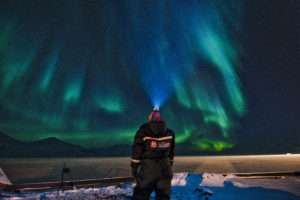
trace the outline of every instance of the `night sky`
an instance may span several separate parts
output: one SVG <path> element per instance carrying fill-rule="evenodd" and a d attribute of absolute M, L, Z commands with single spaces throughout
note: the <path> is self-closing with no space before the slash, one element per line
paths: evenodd
<path fill-rule="evenodd" d="M 235 0 L 218 1 L 182 0 L 151 1 L 143 0 L 101 0 L 97 1 L 57 0 L 30 0 L 26 1 L 2 0 L 0 4 L 0 131 L 19 140 L 28 142 L 53 137 L 86 147 L 103 147 L 121 144 L 131 144 L 136 131 L 146 120 L 153 107 L 160 107 L 162 118 L 175 133 L 177 144 L 185 147 L 186 152 L 223 152 L 234 148 L 243 153 L 258 153 L 300 151 L 300 51 L 299 0 L 253 0 L 249 1 Z"/>

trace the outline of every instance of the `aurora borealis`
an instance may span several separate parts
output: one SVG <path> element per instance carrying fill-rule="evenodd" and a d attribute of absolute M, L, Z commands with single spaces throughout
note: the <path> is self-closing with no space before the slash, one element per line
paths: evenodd
<path fill-rule="evenodd" d="M 253 118 L 261 116 L 258 111 L 263 109 L 257 101 L 262 97 L 252 91 L 265 86 L 263 77 L 259 78 L 262 73 L 255 53 L 264 50 L 264 43 L 255 42 L 259 36 L 252 34 L 259 30 L 250 29 L 259 13 L 256 9 L 266 7 L 267 3 L 256 4 L 237 0 L 223 1 L 182 1 L 178 0 L 160 1 L 115 0 L 85 1 L 45 1 L 31 0 L 29 1 L 1 1 L 0 6 L 0 130 L 17 139 L 24 141 L 32 141 L 52 137 L 87 147 L 102 147 L 119 144 L 131 144 L 135 133 L 139 126 L 145 122 L 153 107 L 160 107 L 163 120 L 175 131 L 177 144 L 186 145 L 188 150 L 200 152 L 206 151 L 213 152 L 232 148 L 239 144 L 239 138 L 252 138 L 253 132 L 258 129 L 265 134 L 270 133 L 268 127 L 255 122 Z M 274 66 L 270 60 L 276 54 L 268 53 L 263 61 L 266 67 Z M 282 74 L 282 69 L 278 70 L 274 67 L 273 73 Z M 294 94 L 292 88 L 287 96 L 291 98 Z M 292 124 L 290 131 L 297 130 L 297 126 Z M 297 80 L 288 79 L 286 86 Z M 276 91 L 266 90 L 272 96 Z M 280 102 L 275 100 L 274 107 Z M 290 1 L 291 8 L 294 1 Z M 294 107 L 297 101 L 293 101 Z"/>

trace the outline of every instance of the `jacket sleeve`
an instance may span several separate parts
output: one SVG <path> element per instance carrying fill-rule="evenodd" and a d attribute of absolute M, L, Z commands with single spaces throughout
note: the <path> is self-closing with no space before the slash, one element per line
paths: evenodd
<path fill-rule="evenodd" d="M 170 156 L 169 156 L 171 161 L 173 162 L 174 161 L 175 151 L 175 135 L 173 131 L 172 132 L 172 139 L 171 143 Z"/>
<path fill-rule="evenodd" d="M 144 152 L 144 148 L 145 148 L 143 137 L 144 139 L 144 137 L 141 130 L 137 131 L 137 132 L 135 136 L 134 141 L 134 142 L 132 146 L 132 154 L 131 161 L 135 163 L 140 163 L 142 159 Z"/>

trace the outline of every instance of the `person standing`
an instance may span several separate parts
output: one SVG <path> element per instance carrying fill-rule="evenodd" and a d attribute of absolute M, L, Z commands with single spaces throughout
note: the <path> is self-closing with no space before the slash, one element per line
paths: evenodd
<path fill-rule="evenodd" d="M 163 121 L 161 121 L 161 116 L 158 109 L 156 107 L 150 114 L 148 118 L 148 123 L 143 124 L 136 133 L 132 147 L 132 153 L 131 162 L 132 174 L 136 179 L 137 184 L 133 192 L 132 200 L 149 200 L 152 192 L 155 191 L 155 200 L 169 200 L 171 191 L 171 181 L 173 176 L 172 167 L 174 161 L 175 147 L 175 135 L 173 131 L 167 127 L 167 124 Z"/>

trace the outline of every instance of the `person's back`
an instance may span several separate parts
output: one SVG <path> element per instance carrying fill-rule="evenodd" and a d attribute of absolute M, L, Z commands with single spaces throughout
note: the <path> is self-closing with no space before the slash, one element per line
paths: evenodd
<path fill-rule="evenodd" d="M 171 185 L 171 180 L 173 175 L 171 167 L 173 162 L 175 149 L 175 136 L 173 131 L 167 128 L 166 122 L 160 121 L 160 115 L 158 110 L 154 110 L 149 116 L 149 122 L 142 125 L 135 135 L 134 142 L 132 149 L 132 159 L 131 161 L 132 173 L 136 178 L 137 184 L 134 190 L 133 199 L 136 200 L 149 199 L 152 192 L 154 190 L 156 194 L 156 199 L 170 199 Z"/>

